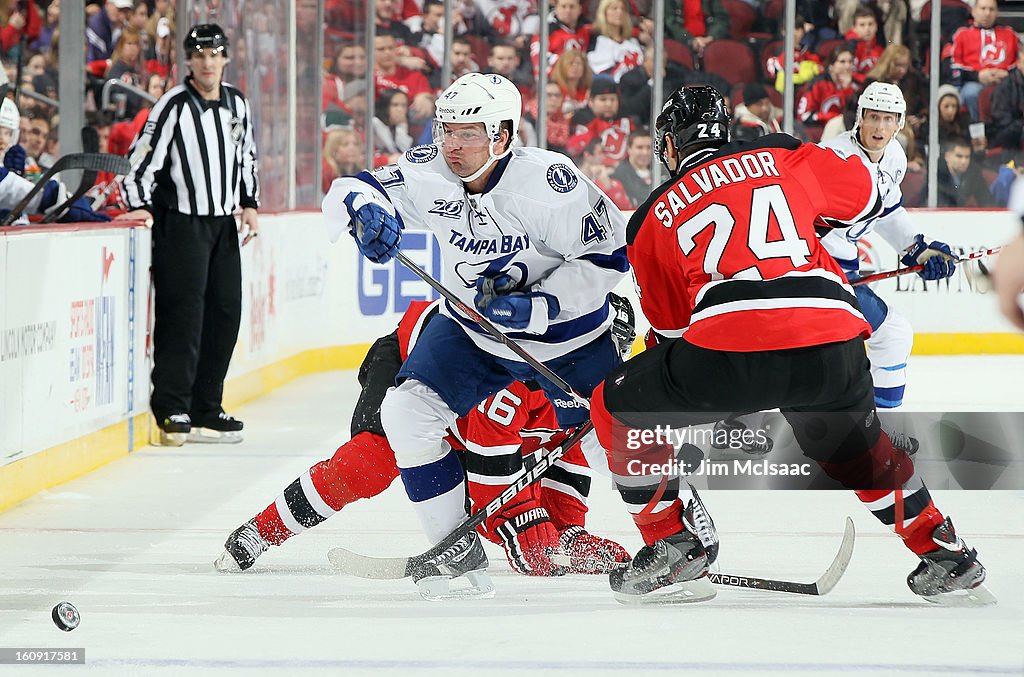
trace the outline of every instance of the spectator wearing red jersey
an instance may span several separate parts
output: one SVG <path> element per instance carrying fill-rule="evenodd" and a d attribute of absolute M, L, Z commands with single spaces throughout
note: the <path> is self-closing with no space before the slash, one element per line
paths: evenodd
<path fill-rule="evenodd" d="M 967 107 L 973 120 L 979 120 L 978 98 L 981 91 L 985 86 L 998 83 L 1008 75 L 1008 70 L 1015 65 L 1018 48 L 1017 34 L 1008 26 L 995 24 L 998 15 L 997 0 L 977 0 L 972 10 L 973 25 L 961 28 L 954 33 L 952 43 L 951 68 L 953 84 L 959 87 L 962 101 Z"/>
<path fill-rule="evenodd" d="M 580 19 L 582 11 L 580 0 L 555 0 L 553 12 L 549 18 L 549 30 L 548 51 L 546 63 L 550 69 L 564 52 L 571 50 L 585 52 L 590 39 L 590 26 Z M 530 46 L 530 53 L 536 75 L 539 61 L 539 38 L 534 38 Z"/>
<path fill-rule="evenodd" d="M 580 157 L 577 161 L 577 165 L 582 173 L 599 187 L 612 201 L 620 209 L 632 209 L 632 203 L 624 187 L 620 181 L 611 177 L 611 168 L 608 164 L 600 138 L 594 138 L 589 141 L 583 149 Z"/>
<path fill-rule="evenodd" d="M 859 89 L 859 84 L 854 77 L 853 64 L 853 53 L 848 45 L 840 45 L 833 50 L 828 60 L 825 73 L 812 82 L 799 99 L 797 113 L 800 121 L 809 127 L 809 131 L 815 129 L 820 130 L 823 125 L 834 117 L 841 115 L 847 98 L 855 94 Z"/>
<path fill-rule="evenodd" d="M 572 119 L 573 136 L 569 139 L 568 149 L 570 157 L 578 157 L 584 147 L 596 138 L 601 141 L 605 163 L 613 167 L 626 158 L 628 138 L 636 127 L 632 120 L 619 114 L 620 99 L 618 86 L 609 75 L 597 75 L 593 80 L 587 107 L 578 111 Z"/>
<path fill-rule="evenodd" d="M 690 47 L 697 56 L 701 56 L 706 46 L 713 40 L 730 37 L 730 18 L 721 0 L 668 0 L 665 4 L 665 27 L 667 36 Z"/>
<path fill-rule="evenodd" d="M 845 35 L 854 53 L 854 71 L 864 75 L 874 67 L 883 52 L 883 48 L 877 41 L 878 22 L 873 10 L 865 6 L 860 6 L 854 11 L 852 28 Z"/>
<path fill-rule="evenodd" d="M 410 121 L 414 124 L 420 124 L 432 118 L 434 110 L 434 94 L 424 74 L 399 65 L 394 35 L 376 35 L 375 40 L 375 57 L 377 69 L 375 75 L 375 93 L 378 97 L 385 89 L 398 89 L 406 93 L 410 102 Z"/>
<path fill-rule="evenodd" d="M 612 76 L 617 83 L 624 74 L 641 64 L 643 60 L 643 48 L 634 34 L 634 26 L 626 0 L 601 0 L 598 6 L 587 49 L 587 57 L 592 70 L 597 74 L 606 74 Z"/>
<path fill-rule="evenodd" d="M 7 25 L 0 29 L 0 44 L 5 55 L 20 44 L 23 36 L 28 43 L 39 38 L 42 28 L 42 22 L 35 2 L 19 3 L 15 4 L 14 9 L 10 12 Z M 19 58 L 25 56 L 19 54 Z"/>
<path fill-rule="evenodd" d="M 565 52 L 559 57 L 551 71 L 550 80 L 558 84 L 564 97 L 562 111 L 568 114 L 572 114 L 586 106 L 593 75 L 584 53 L 580 50 L 572 49 Z"/>

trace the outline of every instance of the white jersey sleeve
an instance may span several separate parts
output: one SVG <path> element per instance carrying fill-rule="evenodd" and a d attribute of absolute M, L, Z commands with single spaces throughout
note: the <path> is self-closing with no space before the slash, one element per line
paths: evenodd
<path fill-rule="evenodd" d="M 875 229 L 896 251 L 901 251 L 911 244 L 917 231 L 909 214 L 903 206 L 903 199 L 900 185 L 907 172 L 907 157 L 902 147 L 895 139 L 889 143 L 879 163 L 872 163 L 854 137 L 854 132 L 850 131 L 821 143 L 822 146 L 834 149 L 845 155 L 858 155 L 865 163 L 876 167 L 879 193 L 882 199 L 882 212 L 878 217 L 868 222 L 828 233 L 821 240 L 827 251 L 847 270 L 855 270 L 858 266 L 858 253 L 856 241 Z"/>

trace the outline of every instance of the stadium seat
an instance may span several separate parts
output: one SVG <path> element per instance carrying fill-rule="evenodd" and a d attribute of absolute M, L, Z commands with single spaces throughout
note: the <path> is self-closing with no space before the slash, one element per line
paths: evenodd
<path fill-rule="evenodd" d="M 903 205 L 906 207 L 917 207 L 922 206 L 922 195 L 926 181 L 927 175 L 923 172 L 908 170 L 901 184 L 901 191 L 903 195 Z"/>
<path fill-rule="evenodd" d="M 979 122 L 991 122 L 991 117 L 992 97 L 996 87 L 996 84 L 990 84 L 982 89 L 978 96 L 978 100 Z"/>
<path fill-rule="evenodd" d="M 486 39 L 472 34 L 466 34 L 462 36 L 468 40 L 472 47 L 472 57 L 482 71 L 488 71 L 487 65 L 489 56 L 490 46 Z"/>
<path fill-rule="evenodd" d="M 749 46 L 741 41 L 729 39 L 713 40 L 705 49 L 703 56 L 703 70 L 722 77 L 732 85 L 758 81 L 758 71 L 753 53 Z"/>
<path fill-rule="evenodd" d="M 671 39 L 666 39 L 664 43 L 665 48 L 666 60 L 683 66 L 690 70 L 695 70 L 694 59 L 691 49 L 679 42 Z"/>
<path fill-rule="evenodd" d="M 827 63 L 829 57 L 832 51 L 838 46 L 842 45 L 848 41 L 841 39 L 831 39 L 822 41 L 817 47 L 815 51 L 822 60 L 823 64 Z"/>
<path fill-rule="evenodd" d="M 757 19 L 757 15 L 756 11 L 753 7 L 742 0 L 721 0 L 722 5 L 730 17 L 730 35 L 735 38 L 740 39 L 746 38 L 750 33 L 753 25 Z"/>

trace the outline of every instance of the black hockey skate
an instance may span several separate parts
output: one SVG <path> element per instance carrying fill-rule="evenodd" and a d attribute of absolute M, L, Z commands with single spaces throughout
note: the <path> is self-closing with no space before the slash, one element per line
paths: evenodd
<path fill-rule="evenodd" d="M 160 446 L 182 446 L 187 439 L 192 429 L 191 421 L 189 415 L 185 413 L 176 413 L 164 417 L 158 420 L 158 426 L 160 430 Z"/>
<path fill-rule="evenodd" d="M 259 533 L 254 522 L 249 521 L 239 527 L 229 535 L 225 543 L 225 550 L 214 562 L 214 568 L 222 572 L 239 572 L 251 568 L 258 557 L 269 549 L 269 544 Z"/>
<path fill-rule="evenodd" d="M 612 571 L 609 575 L 609 582 L 617 601 L 628 604 L 673 603 L 689 603 L 710 600 L 717 594 L 706 576 L 710 566 L 717 558 L 719 547 L 717 531 L 698 494 L 691 486 L 692 497 L 680 516 L 685 530 L 641 549 L 628 566 Z"/>
<path fill-rule="evenodd" d="M 977 559 L 976 549 L 969 549 L 957 535 L 951 520 L 947 517 L 944 522 L 935 528 L 932 537 L 939 549 L 921 556 L 921 564 L 907 576 L 907 584 L 913 592 L 930 602 L 947 606 L 982 606 L 996 603 L 996 599 L 984 584 L 986 573 L 984 566 Z"/>
<path fill-rule="evenodd" d="M 242 441 L 243 422 L 236 419 L 222 411 L 217 414 L 204 417 L 197 417 L 192 425 L 192 429 L 188 437 L 188 442 L 209 443 L 238 443 Z"/>
<path fill-rule="evenodd" d="M 915 455 L 919 449 L 919 441 L 915 438 L 902 432 L 893 431 L 887 434 L 893 446 L 904 451 L 910 456 Z"/>
<path fill-rule="evenodd" d="M 432 562 L 427 563 L 413 573 L 413 578 L 422 597 L 430 601 L 441 601 L 459 599 L 485 599 L 495 597 L 495 588 L 486 570 L 489 563 L 481 541 L 476 532 L 471 532 L 453 545 Z M 463 577 L 469 586 L 452 589 L 451 585 L 452 581 Z"/>
<path fill-rule="evenodd" d="M 751 456 L 761 457 L 767 455 L 772 449 L 774 444 L 772 438 L 765 435 L 757 436 L 750 430 L 746 424 L 733 418 L 728 418 L 717 422 L 714 427 L 711 445 L 714 449 L 723 450 L 742 451 Z M 750 433 L 746 435 L 742 434 L 748 431 Z"/>

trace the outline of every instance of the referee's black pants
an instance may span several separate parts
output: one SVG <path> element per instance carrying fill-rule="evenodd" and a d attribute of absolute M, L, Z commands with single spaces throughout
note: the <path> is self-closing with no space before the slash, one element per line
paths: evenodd
<path fill-rule="evenodd" d="M 239 330 L 241 314 L 241 273 L 239 244 L 235 219 L 231 217 L 199 217 L 169 211 L 154 215 L 152 268 L 155 300 L 153 391 L 151 399 L 151 408 L 158 421 L 174 413 L 189 413 L 194 423 L 215 416 L 221 411 L 224 381 Z"/>

